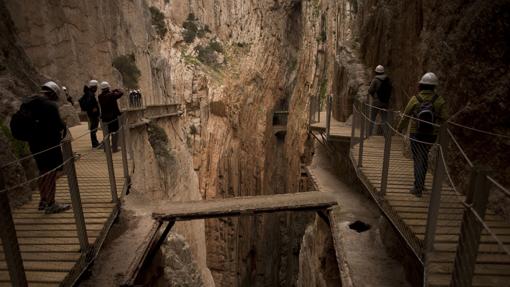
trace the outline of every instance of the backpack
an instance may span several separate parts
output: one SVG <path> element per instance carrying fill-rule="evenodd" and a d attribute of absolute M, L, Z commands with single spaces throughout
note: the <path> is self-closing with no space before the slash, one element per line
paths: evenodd
<path fill-rule="evenodd" d="M 34 117 L 33 111 L 33 107 L 31 104 L 31 100 L 22 104 L 19 109 L 12 117 L 10 122 L 10 126 L 11 132 L 14 138 L 18 140 L 25 141 L 30 141 L 34 138 L 34 133 L 38 128 L 39 120 Z"/>
<path fill-rule="evenodd" d="M 79 100 L 79 103 L 81 110 L 86 112 L 92 109 L 92 104 L 93 104 L 89 95 L 88 94 L 84 94 Z"/>
<path fill-rule="evenodd" d="M 436 116 L 435 117 L 434 103 L 438 97 L 436 93 L 430 101 L 424 101 L 420 96 L 416 96 L 419 103 L 415 111 L 415 116 L 418 120 L 417 119 L 416 132 L 418 134 L 433 134 L 434 129 L 434 125 Z"/>
<path fill-rule="evenodd" d="M 390 79 L 387 77 L 383 80 L 377 79 L 382 82 L 378 90 L 377 91 L 377 97 L 381 103 L 389 103 L 390 97 L 391 97 L 392 87 Z"/>

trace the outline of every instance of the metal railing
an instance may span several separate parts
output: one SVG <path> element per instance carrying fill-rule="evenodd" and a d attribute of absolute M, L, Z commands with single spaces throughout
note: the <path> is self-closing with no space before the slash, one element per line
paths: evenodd
<path fill-rule="evenodd" d="M 510 192 L 490 174 L 488 170 L 473 164 L 448 128 L 448 123 L 438 126 L 432 123 L 438 130 L 437 138 L 412 135 L 399 131 L 393 119 L 406 116 L 397 111 L 382 109 L 359 102 L 353 106 L 353 120 L 351 138 L 351 159 L 358 175 L 381 210 L 404 240 L 424 267 L 424 287 L 446 276 L 449 286 L 471 286 L 473 280 L 483 280 L 485 276 L 497 275 L 504 268 L 510 269 L 510 250 L 506 233 L 510 229 L 510 225 L 494 205 L 503 199 L 510 200 Z M 492 277 L 489 281 L 478 281 L 478 283 L 494 286 L 508 284 Z M 377 122 L 374 113 L 375 108 L 386 114 L 382 121 Z M 383 136 L 373 132 L 374 127 L 383 127 Z M 495 265 L 478 265 L 484 262 L 500 262 Z M 456 254 L 450 257 L 445 261 L 444 254 Z M 414 197 L 409 193 L 413 187 L 415 192 Z M 408 116 L 411 122 L 420 120 Z M 460 172 L 452 174 L 452 169 Z"/>
<path fill-rule="evenodd" d="M 90 131 L 72 139 L 70 134 L 58 145 L 46 150 L 26 156 L 1 166 L 0 193 L 0 229 L 4 258 L 0 258 L 6 265 L 12 286 L 28 286 L 27 277 L 22 258 L 22 252 L 30 252 L 30 259 L 44 262 L 48 260 L 58 260 L 51 255 L 59 256 L 51 242 L 78 242 L 80 255 L 72 269 L 63 271 L 69 272 L 60 284 L 65 287 L 73 285 L 83 272 L 92 262 L 97 255 L 110 227 L 119 212 L 120 202 L 117 192 L 117 177 L 114 170 L 120 166 L 114 162 L 110 141 L 112 137 L 120 136 L 124 190 L 128 189 L 130 184 L 129 165 L 126 149 L 126 136 L 127 128 L 126 119 L 124 115 L 117 119 L 119 128 L 114 132 L 109 132 L 107 126 L 113 122 L 103 124 L 103 145 L 104 153 L 90 147 L 84 148 L 84 142 L 88 147 L 89 143 L 85 138 L 89 135 Z M 40 189 L 44 183 L 50 192 L 61 191 L 54 197 L 60 202 L 70 200 L 72 209 L 72 218 L 65 213 L 59 216 L 59 224 L 71 224 L 75 227 L 70 226 L 61 230 L 51 227 L 39 229 L 35 232 L 31 231 L 32 224 L 48 224 L 55 217 L 39 215 L 44 212 L 44 206 L 37 211 L 38 207 L 29 201 L 25 203 L 17 203 L 23 212 L 18 214 L 11 209 L 11 199 L 16 199 L 24 192 L 32 193 L 35 182 L 39 182 Z M 105 217 L 103 229 L 91 231 L 87 229 L 83 204 L 83 195 L 90 200 L 105 198 L 97 193 L 101 186 L 96 186 L 98 170 L 103 163 L 108 171 L 111 196 L 111 202 L 115 203 L 109 215 Z M 55 149 L 61 150 L 63 160 L 61 164 L 52 170 L 42 172 L 38 175 L 29 178 L 27 169 L 27 178 L 17 178 L 22 182 L 10 180 L 5 183 L 6 175 L 15 170 L 19 171 L 24 167 L 33 166 L 34 156 L 40 161 L 56 156 Z M 58 180 L 59 174 L 58 170 L 62 168 L 67 180 Z M 91 237 L 96 238 L 95 244 L 91 245 L 89 241 Z M 62 189 L 67 189 L 68 195 L 62 194 Z M 79 149 L 74 151 L 74 144 L 78 145 Z M 82 188 L 90 190 L 84 194 Z M 33 257 L 40 253 L 42 258 Z M 94 194 L 88 195 L 92 188 Z M 52 185 L 51 178 L 55 180 Z"/>

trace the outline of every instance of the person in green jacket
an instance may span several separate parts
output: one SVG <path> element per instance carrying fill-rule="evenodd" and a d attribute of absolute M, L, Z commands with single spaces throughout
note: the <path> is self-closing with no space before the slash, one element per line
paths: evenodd
<path fill-rule="evenodd" d="M 438 84 L 438 79 L 435 74 L 429 72 L 424 75 L 419 83 L 419 94 L 411 98 L 405 109 L 404 114 L 397 129 L 401 131 L 411 123 L 410 131 L 411 147 L 414 165 L 414 184 L 410 192 L 420 198 L 424 189 L 425 180 L 428 167 L 428 154 L 437 137 L 439 131 L 439 127 L 448 117 L 448 113 L 445 99 L 436 94 L 435 90 Z"/>

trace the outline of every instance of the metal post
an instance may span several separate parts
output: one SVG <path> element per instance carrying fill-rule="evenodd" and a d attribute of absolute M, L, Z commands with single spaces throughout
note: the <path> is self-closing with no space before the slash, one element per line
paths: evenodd
<path fill-rule="evenodd" d="M 332 105 L 332 99 L 333 99 L 332 95 L 329 95 L 327 99 L 327 103 L 326 120 L 326 134 L 327 138 L 329 138 L 330 132 L 331 119 Z"/>
<path fill-rule="evenodd" d="M 5 259 L 8 269 L 12 286 L 17 287 L 24 287 L 28 286 L 18 241 L 10 207 L 8 196 L 6 191 L 0 191 L 0 232 L 4 253 Z M 0 177 L 0 190 L 5 189 L 3 177 Z"/>
<path fill-rule="evenodd" d="M 363 163 L 362 162 L 363 158 L 363 154 L 365 135 L 366 121 L 363 115 L 362 115 L 365 109 L 363 105 L 362 105 L 360 113 L 361 126 L 360 131 L 360 137 L 359 150 L 358 167 L 362 167 Z"/>
<path fill-rule="evenodd" d="M 319 94 L 317 97 L 317 108 L 316 110 L 318 118 L 317 117 L 317 122 L 318 122 L 322 121 L 320 120 L 321 108 L 321 99 Z"/>
<path fill-rule="evenodd" d="M 82 208 L 81 199 L 77 177 L 75 166 L 75 164 L 71 142 L 66 139 L 63 143 L 62 147 L 64 159 L 66 162 L 64 166 L 64 169 L 67 175 L 69 189 L 77 231 L 78 238 L 80 243 L 81 251 L 83 252 L 87 252 L 89 247 L 88 237 L 86 229 L 86 225 Z"/>
<path fill-rule="evenodd" d="M 112 202 L 116 204 L 118 204 L 119 203 L 116 184 L 115 177 L 113 162 L 113 158 L 112 153 L 110 140 L 111 134 L 109 133 L 107 125 L 103 122 L 102 121 L 102 125 L 105 136 L 103 140 L 104 145 L 103 143 L 104 150 L 106 155 L 107 165 L 109 176 L 110 186 L 112 198 Z"/>
<path fill-rule="evenodd" d="M 482 225 L 476 217 L 473 212 L 476 212 L 483 220 L 485 216 L 489 195 L 489 183 L 487 178 L 488 170 L 475 165 L 472 170 L 469 189 L 465 201 L 467 205 L 472 207 L 464 210 L 463 218 L 461 228 L 452 275 L 451 286 L 458 287 L 465 287 L 472 286 L 472 283 L 480 241 L 482 229 Z"/>
<path fill-rule="evenodd" d="M 129 183 L 130 181 L 129 169 L 127 155 L 127 148 L 126 143 L 127 145 L 126 134 L 127 131 L 126 126 L 127 122 L 124 114 L 122 115 L 121 115 L 119 119 L 121 125 L 119 131 L 120 132 L 121 146 L 122 162 L 123 166 L 124 178 L 126 183 Z"/>
<path fill-rule="evenodd" d="M 391 123 L 391 121 L 388 117 L 388 121 L 384 124 L 384 139 L 385 137 L 384 154 L 382 172 L 381 181 L 380 192 L 383 197 L 386 194 L 388 178 L 391 151 L 392 137 L 392 131 L 390 127 Z"/>
<path fill-rule="evenodd" d="M 312 120 L 313 116 L 313 97 L 310 98 L 310 103 L 309 118 L 309 125 L 313 124 L 313 118 Z"/>
<path fill-rule="evenodd" d="M 442 189 L 445 173 L 445 163 L 442 162 L 443 156 L 446 160 L 446 154 L 448 143 L 447 125 L 443 124 L 440 129 L 439 136 L 439 148 L 437 149 L 437 153 L 433 177 L 433 181 L 427 217 L 427 222 L 424 241 L 425 251 L 424 249 L 425 275 L 427 274 L 429 259 L 431 254 L 434 250 L 434 246 L 437 223 L 439 213 Z"/>
<path fill-rule="evenodd" d="M 354 103 L 353 105 L 353 110 L 351 124 L 352 124 L 351 137 L 351 142 L 353 142 L 354 141 L 356 125 L 357 108 L 356 107 Z"/>

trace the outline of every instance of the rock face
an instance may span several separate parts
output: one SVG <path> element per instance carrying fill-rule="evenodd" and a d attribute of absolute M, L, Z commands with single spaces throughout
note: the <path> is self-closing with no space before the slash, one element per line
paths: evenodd
<path fill-rule="evenodd" d="M 330 287 L 338 286 L 341 282 L 330 227 L 321 219 L 316 217 L 314 224 L 308 226 L 304 235 L 299 258 L 300 269 L 298 280 L 296 285 L 299 287 L 313 286 Z"/>
<path fill-rule="evenodd" d="M 165 259 L 165 278 L 169 286 L 178 286 L 201 287 L 205 286 L 201 277 L 200 272 L 191 252 L 190 247 L 184 238 L 180 234 L 171 233 L 168 238 L 166 244 L 162 247 L 162 252 Z"/>
<path fill-rule="evenodd" d="M 112 66 L 119 56 L 133 60 L 141 75 L 138 81 L 146 105 L 176 103 L 184 113 L 182 117 L 161 119 L 149 126 L 141 126 L 130 131 L 131 155 L 134 163 L 133 190 L 157 200 L 196 200 L 247 195 L 299 192 L 300 164 L 306 163 L 310 149 L 307 127 L 311 95 L 324 100 L 329 93 L 334 94 L 334 118 L 348 120 L 353 99 L 365 97 L 371 68 L 377 64 L 386 65 L 396 87 L 392 106 L 400 109 L 415 91 L 416 83 L 422 72 L 434 70 L 441 78 L 440 93 L 447 95 L 450 107 L 459 123 L 474 117 L 472 125 L 501 133 L 509 131 L 502 123 L 509 118 L 505 112 L 509 94 L 508 1 L 449 1 L 437 2 L 326 0 L 199 1 L 135 0 L 131 1 L 71 0 L 60 3 L 46 0 L 35 5 L 27 0 L 0 0 L 3 16 L 0 28 L 8 37 L 1 44 L 6 67 L 0 75 L 3 104 L 35 89 L 32 80 L 39 73 L 67 86 L 72 96 L 80 95 L 84 84 L 90 79 L 107 80 L 117 88 L 127 81 L 126 70 Z M 297 282 L 299 269 L 309 275 L 316 261 L 299 260 L 298 252 L 309 216 L 291 214 L 207 220 L 175 225 L 176 230 L 187 242 L 200 276 L 183 278 L 183 282 L 222 286 L 292 286 Z M 273 112 L 289 109 L 284 135 L 274 135 Z M 308 235 L 305 242 L 323 242 L 324 237 Z M 10 105 L 1 105 L 2 115 L 12 113 Z M 320 279 L 308 278 L 300 282 L 323 284 Z M 483 152 L 478 155 L 485 160 L 492 160 L 494 156 Z M 501 147 L 501 140 L 492 140 L 495 146 Z M 458 136 L 473 136 L 461 132 Z M 468 150 L 477 147 L 476 142 Z"/>
<path fill-rule="evenodd" d="M 391 109 L 402 110 L 407 102 L 417 91 L 417 82 L 425 72 L 432 71 L 438 75 L 440 82 L 438 92 L 447 99 L 452 121 L 494 133 L 510 135 L 510 131 L 505 123 L 509 121 L 507 110 L 509 101 L 510 73 L 508 66 L 510 62 L 508 41 L 510 33 L 510 3 L 506 1 L 463 1 L 459 0 L 438 2 L 430 1 L 346 1 L 339 1 L 339 5 L 346 8 L 341 14 L 343 24 L 339 32 L 338 46 L 342 51 L 339 61 L 340 65 L 337 75 L 338 79 L 334 110 L 334 117 L 340 120 L 346 119 L 352 111 L 347 105 L 354 97 L 361 98 L 366 97 L 366 85 L 375 66 L 381 64 L 386 67 L 393 82 L 394 90 Z M 452 125 L 450 128 L 465 149 L 469 157 L 476 162 L 493 167 L 497 172 L 496 177 L 507 186 L 510 172 L 508 165 L 508 142 L 505 138 L 490 136 L 474 131 Z M 467 172 L 463 164 L 451 167 L 463 175 Z M 458 153 L 452 152 L 453 161 L 463 161 Z"/>

